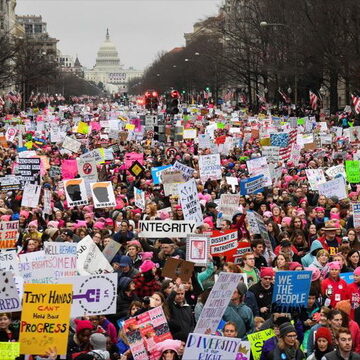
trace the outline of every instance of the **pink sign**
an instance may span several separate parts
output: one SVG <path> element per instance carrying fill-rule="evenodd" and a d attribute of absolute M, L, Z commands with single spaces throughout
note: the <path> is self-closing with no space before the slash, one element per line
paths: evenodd
<path fill-rule="evenodd" d="M 125 165 L 126 169 L 129 169 L 134 162 L 137 161 L 142 165 L 144 164 L 144 158 L 143 160 L 144 155 L 143 153 L 139 154 L 140 153 L 131 152 L 133 153 L 126 153 L 125 156 L 124 161 L 125 159 Z"/>
<path fill-rule="evenodd" d="M 73 179 L 78 173 L 77 165 L 77 161 L 75 160 L 63 160 L 62 163 L 61 168 L 62 176 L 64 180 L 69 179 Z"/>

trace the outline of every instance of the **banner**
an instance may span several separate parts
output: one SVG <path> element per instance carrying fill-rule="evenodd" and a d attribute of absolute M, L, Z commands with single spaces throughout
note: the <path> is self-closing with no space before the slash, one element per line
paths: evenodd
<path fill-rule="evenodd" d="M 274 330 L 272 329 L 268 329 L 260 331 L 250 334 L 247 335 L 247 339 L 249 340 L 252 354 L 253 356 L 253 360 L 260 360 L 261 355 L 263 347 L 265 341 L 275 336 Z"/>
<path fill-rule="evenodd" d="M 139 227 L 140 231 L 138 235 L 139 237 L 150 238 L 183 238 L 190 234 L 194 233 L 196 228 L 195 222 L 191 221 L 185 221 L 183 220 L 177 221 L 147 220 L 139 220 Z"/>
<path fill-rule="evenodd" d="M 123 326 L 124 331 L 128 341 L 134 360 L 154 360 L 160 358 L 160 353 L 156 349 L 156 344 L 167 339 L 173 339 L 165 316 L 162 307 L 159 306 L 130 319 L 126 320 Z"/>
<path fill-rule="evenodd" d="M 201 360 L 250 360 L 250 346 L 249 342 L 236 338 L 223 337 L 208 335 L 202 335 L 198 333 L 190 333 L 188 337 L 182 359 L 185 360 L 192 360 L 196 359 Z"/>
<path fill-rule="evenodd" d="M 90 186 L 92 194 L 95 209 L 96 208 L 105 208 L 114 207 L 116 206 L 116 202 L 113 187 L 111 182 L 98 182 L 94 183 L 91 183 Z"/>
<path fill-rule="evenodd" d="M 252 177 L 260 175 L 264 175 L 264 182 L 263 186 L 271 186 L 272 184 L 272 180 L 268 164 L 265 157 L 261 157 L 259 158 L 252 159 L 246 161 L 247 166 L 249 174 Z"/>
<path fill-rule="evenodd" d="M 89 235 L 87 236 L 77 243 L 77 269 L 80 275 L 99 274 L 106 272 L 110 272 L 110 273 L 114 271 L 111 265 L 106 259 L 98 247 Z"/>
<path fill-rule="evenodd" d="M 134 187 L 134 192 L 135 206 L 143 210 L 145 209 L 145 192 L 141 190 L 136 187 Z"/>
<path fill-rule="evenodd" d="M 354 202 L 356 203 L 352 203 L 353 216 L 353 220 L 354 228 L 360 228 L 360 202 Z"/>
<path fill-rule="evenodd" d="M 334 179 L 318 185 L 318 190 L 320 195 L 323 195 L 329 198 L 333 196 L 337 196 L 339 200 L 342 200 L 347 198 L 346 184 L 345 179 L 345 178 L 341 176 L 339 177 Z"/>
<path fill-rule="evenodd" d="M 264 175 L 261 174 L 250 178 L 246 179 L 240 181 L 240 193 L 241 195 L 245 195 L 256 194 L 264 191 L 264 187 L 265 181 Z"/>
<path fill-rule="evenodd" d="M 194 221 L 197 225 L 201 225 L 203 222 L 203 217 L 201 208 L 198 196 L 197 186 L 194 178 L 188 181 L 188 182 L 178 185 L 179 201 L 184 215 L 184 219 L 188 221 Z"/>
<path fill-rule="evenodd" d="M 13 275 L 10 271 L 0 272 L 0 282 L 1 286 L 0 291 L 0 313 L 13 312 L 21 311 L 21 303 Z"/>
<path fill-rule="evenodd" d="M 272 305 L 277 309 L 282 309 L 286 312 L 290 312 L 290 310 L 294 308 L 297 309 L 301 307 L 307 307 L 310 288 L 311 283 L 311 279 L 312 271 L 278 271 L 275 276 L 275 280 L 273 293 L 272 300 Z"/>
<path fill-rule="evenodd" d="M 307 169 L 305 170 L 310 186 L 310 188 L 313 190 L 318 190 L 318 185 L 326 182 L 326 180 L 323 169 Z"/>
<path fill-rule="evenodd" d="M 67 202 L 69 207 L 88 205 L 88 201 L 86 192 L 85 183 L 84 179 L 80 178 L 75 178 L 77 179 L 64 180 L 64 188 Z"/>
<path fill-rule="evenodd" d="M 345 160 L 346 175 L 347 181 L 350 183 L 360 183 L 360 161 L 358 160 L 347 160 L 346 162 Z"/>
<path fill-rule="evenodd" d="M 193 174 L 195 170 L 196 169 L 194 169 L 183 164 L 178 161 L 176 161 L 172 167 L 173 170 L 180 170 L 182 173 L 185 180 L 187 181 L 192 178 Z"/>
<path fill-rule="evenodd" d="M 208 155 L 201 155 L 199 158 L 199 162 L 200 178 L 203 183 L 204 183 L 210 179 L 211 180 L 220 180 L 222 177 L 221 165 L 220 160 L 220 154 L 212 154 Z"/>
<path fill-rule="evenodd" d="M 194 263 L 198 266 L 204 266 L 207 264 L 209 252 L 209 238 L 205 235 L 190 235 L 187 237 L 186 248 L 186 260 Z"/>
<path fill-rule="evenodd" d="M 237 286 L 242 278 L 242 274 L 238 273 L 231 273 L 221 272 L 219 275 L 217 280 L 214 285 L 202 310 L 198 321 L 194 330 L 195 333 L 200 334 L 204 334 L 208 332 L 213 333 L 215 332 L 223 315 Z"/>
<path fill-rule="evenodd" d="M 27 158 L 19 157 L 18 162 L 17 169 L 19 173 L 21 178 L 21 182 L 24 184 L 28 183 L 33 184 L 40 184 L 40 172 L 41 168 L 40 167 L 41 159 L 39 158 Z"/>
<path fill-rule="evenodd" d="M 0 248 L 2 249 L 15 248 L 16 246 L 16 242 L 18 238 L 19 221 L 0 221 Z"/>
<path fill-rule="evenodd" d="M 32 184 L 25 184 L 25 185 L 22 198 L 21 206 L 26 207 L 34 208 L 38 206 L 41 190 L 41 186 Z"/>
<path fill-rule="evenodd" d="M 58 279 L 58 283 L 63 284 L 72 284 L 73 292 L 71 314 L 71 318 L 86 316 L 103 315 L 116 313 L 116 303 L 117 295 L 118 273 L 112 273 L 110 274 L 106 274 L 86 276 L 81 276 L 65 277 Z"/>
<path fill-rule="evenodd" d="M 236 250 L 238 246 L 238 234 L 237 230 L 223 230 L 225 231 L 214 230 L 211 235 L 209 243 L 210 249 L 210 254 L 213 256 L 231 256 L 236 253 Z"/>
<path fill-rule="evenodd" d="M 47 284 L 24 284 L 23 309 L 20 324 L 20 350 L 21 354 L 44 355 L 51 348 L 56 348 L 58 355 L 67 355 L 67 345 L 69 334 L 69 326 L 72 298 L 72 285 L 57 284 L 53 285 Z"/>

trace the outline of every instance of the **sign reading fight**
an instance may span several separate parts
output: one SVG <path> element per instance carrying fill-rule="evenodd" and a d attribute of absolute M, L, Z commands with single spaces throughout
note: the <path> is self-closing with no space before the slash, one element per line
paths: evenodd
<path fill-rule="evenodd" d="M 172 221 L 150 220 L 145 220 L 143 221 L 139 221 L 139 229 L 140 227 L 139 237 L 158 238 L 164 238 L 171 237 L 169 238 L 182 237 L 187 237 L 187 235 L 194 233 L 196 228 L 196 225 L 194 221 Z"/>
<path fill-rule="evenodd" d="M 46 352 L 55 347 L 59 355 L 65 355 L 67 352 L 67 345 L 69 333 L 69 326 L 72 298 L 72 285 L 56 284 L 24 284 L 23 308 L 20 326 L 20 354 L 27 354 L 45 355 Z"/>
<path fill-rule="evenodd" d="M 287 310 L 294 308 L 306 307 L 308 302 L 308 297 L 310 289 L 312 272 L 310 271 L 277 271 L 275 277 L 275 281 L 273 294 L 272 301 L 274 308 Z"/>

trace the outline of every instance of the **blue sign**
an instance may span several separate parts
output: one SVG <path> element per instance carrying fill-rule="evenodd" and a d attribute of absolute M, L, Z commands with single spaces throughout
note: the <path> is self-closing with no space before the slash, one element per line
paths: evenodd
<path fill-rule="evenodd" d="M 286 312 L 291 309 L 303 307 L 307 307 L 309 294 L 311 283 L 312 271 L 277 271 L 275 277 L 275 281 L 272 300 L 273 306 L 277 309 L 281 309 Z"/>
<path fill-rule="evenodd" d="M 354 276 L 353 272 L 347 272 L 345 273 L 340 273 L 340 278 L 344 280 L 347 284 L 350 284 L 354 282 Z"/>
<path fill-rule="evenodd" d="M 170 168 L 173 165 L 168 165 L 164 166 L 156 167 L 151 168 L 151 172 L 154 184 L 157 185 L 162 183 L 160 176 L 161 172 L 166 169 Z"/>
<path fill-rule="evenodd" d="M 243 180 L 240 181 L 240 193 L 241 195 L 245 195 L 256 194 L 264 191 L 264 186 L 263 188 L 264 180 L 264 175 L 262 174 Z"/>

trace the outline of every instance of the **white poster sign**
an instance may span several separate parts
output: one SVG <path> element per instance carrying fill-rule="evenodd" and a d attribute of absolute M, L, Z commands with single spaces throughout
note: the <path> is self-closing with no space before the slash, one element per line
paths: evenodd
<path fill-rule="evenodd" d="M 222 178 L 221 166 L 220 159 L 220 154 L 211 154 L 209 155 L 200 155 L 199 160 L 200 178 L 202 182 L 205 182 L 210 179 L 211 180 L 218 180 Z"/>
<path fill-rule="evenodd" d="M 334 179 L 318 185 L 319 194 L 325 196 L 329 198 L 333 196 L 337 196 L 340 200 L 347 198 L 346 184 L 345 179 L 345 178 L 341 176 L 339 177 Z"/>
<path fill-rule="evenodd" d="M 63 148 L 73 152 L 76 153 L 80 150 L 81 144 L 82 143 L 68 136 L 66 136 L 62 145 Z"/>
<path fill-rule="evenodd" d="M 41 186 L 27 183 L 24 187 L 23 195 L 22 199 L 21 206 L 26 207 L 33 208 L 38 207 L 41 190 Z"/>
<path fill-rule="evenodd" d="M 314 190 L 318 190 L 318 185 L 326 182 L 326 180 L 323 169 L 307 169 L 305 170 L 311 189 Z"/>
<path fill-rule="evenodd" d="M 342 164 L 335 166 L 331 167 L 325 171 L 326 175 L 327 175 L 331 178 L 334 178 L 338 176 L 338 175 L 342 175 L 345 179 L 346 176 L 345 169 L 343 164 Z"/>
<path fill-rule="evenodd" d="M 85 182 L 83 178 L 78 178 L 74 179 L 64 180 L 64 188 L 67 202 L 69 207 L 80 206 L 87 205 L 88 203 L 87 195 L 86 191 Z"/>
<path fill-rule="evenodd" d="M 139 237 L 150 238 L 183 238 L 190 234 L 195 233 L 196 225 L 194 221 L 185 221 L 181 220 L 177 221 L 148 220 L 147 220 L 142 220 L 138 222 L 140 231 L 138 235 Z"/>
<path fill-rule="evenodd" d="M 198 193 L 196 184 L 195 179 L 192 179 L 187 182 L 179 185 L 178 186 L 179 199 L 184 215 L 184 219 L 190 221 L 194 221 L 198 225 L 202 224 L 203 218 L 202 212 L 199 200 L 197 195 Z"/>
<path fill-rule="evenodd" d="M 246 161 L 247 166 L 250 177 L 253 177 L 259 175 L 264 175 L 264 181 L 263 185 L 266 186 L 271 186 L 272 184 L 272 180 L 269 167 L 267 161 L 265 157 L 261 157 L 259 158 L 252 159 Z"/>
<path fill-rule="evenodd" d="M 189 180 L 192 176 L 195 169 L 192 168 L 181 163 L 177 161 L 176 161 L 172 167 L 172 170 L 180 170 L 182 173 L 185 180 Z"/>
<path fill-rule="evenodd" d="M 96 208 L 103 208 L 114 207 L 116 206 L 116 202 L 113 187 L 111 182 L 98 182 L 94 183 L 91 183 L 90 186 L 92 194 L 95 209 Z"/>
<path fill-rule="evenodd" d="M 15 249 L 11 249 L 7 250 L 0 250 L 0 270 L 3 271 L 8 271 L 12 272 L 14 276 L 18 276 L 20 275 L 19 270 L 19 261 L 17 255 L 17 250 Z"/>
<path fill-rule="evenodd" d="M 134 191 L 135 205 L 136 206 L 141 209 L 144 210 L 145 208 L 145 192 L 141 190 L 136 187 L 134 187 Z"/>
<path fill-rule="evenodd" d="M 21 303 L 13 274 L 9 271 L 2 272 L 0 274 L 0 311 L 1 313 L 21 311 Z"/>
<path fill-rule="evenodd" d="M 194 262 L 196 266 L 203 266 L 207 264 L 209 252 L 209 238 L 204 235 L 190 235 L 187 237 L 186 248 L 186 261 Z"/>

